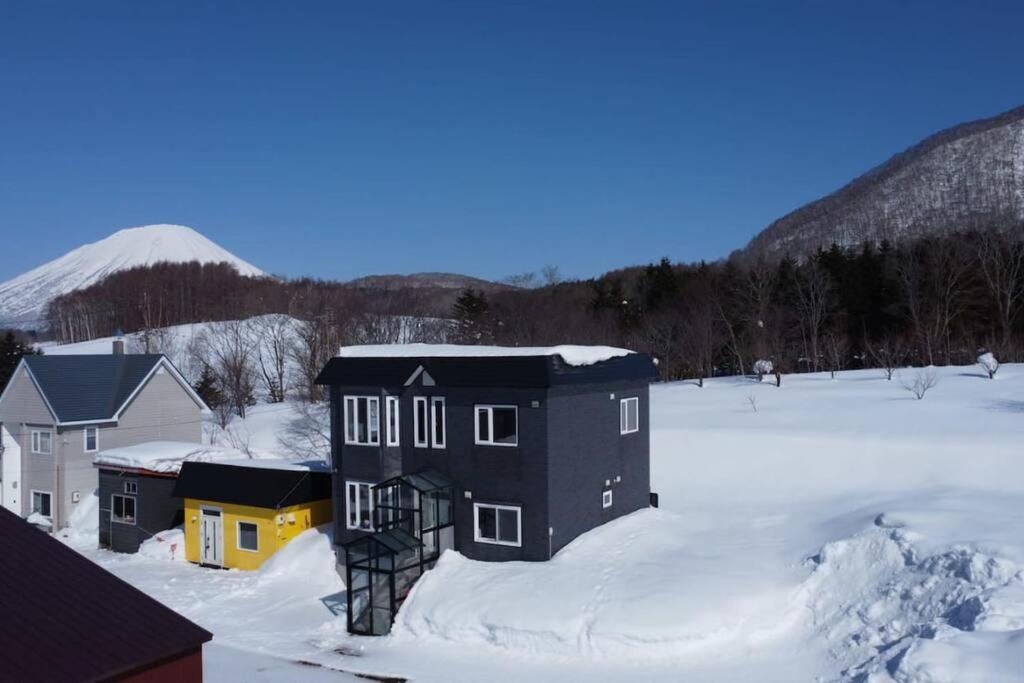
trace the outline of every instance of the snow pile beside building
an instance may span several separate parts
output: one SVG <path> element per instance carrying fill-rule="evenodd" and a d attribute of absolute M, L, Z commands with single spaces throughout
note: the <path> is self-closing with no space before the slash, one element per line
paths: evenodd
<path fill-rule="evenodd" d="M 184 461 L 203 462 L 214 462 L 251 458 L 247 454 L 231 447 L 205 445 L 189 442 L 163 441 L 153 441 L 125 447 L 103 450 L 94 457 L 94 464 L 129 469 L 137 469 L 160 473 L 177 473 Z"/>
<path fill-rule="evenodd" d="M 180 528 L 175 528 L 156 533 L 155 535 L 141 544 L 138 551 L 138 556 L 155 559 L 181 562 L 185 562 L 185 542 L 184 531 Z"/>
<path fill-rule="evenodd" d="M 510 347 L 477 345 L 431 344 L 414 343 L 406 344 L 359 345 L 342 347 L 339 352 L 339 357 L 358 358 L 401 357 L 421 358 L 436 357 L 509 357 L 532 356 L 560 356 L 568 365 L 577 366 L 590 365 L 631 354 L 630 350 L 606 346 L 593 346 L 563 345 L 547 347 Z"/>
<path fill-rule="evenodd" d="M 313 528 L 302 532 L 266 561 L 258 571 L 260 585 L 276 583 L 290 586 L 301 585 L 304 593 L 319 596 L 323 596 L 345 590 L 344 584 L 335 569 L 336 561 L 330 533 L 326 530 Z"/>

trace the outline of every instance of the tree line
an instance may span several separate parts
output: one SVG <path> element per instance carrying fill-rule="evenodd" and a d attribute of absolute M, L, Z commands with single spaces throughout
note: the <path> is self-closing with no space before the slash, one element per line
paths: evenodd
<path fill-rule="evenodd" d="M 303 393 L 315 396 L 314 375 L 340 344 L 416 341 L 511 345 L 602 344 L 632 348 L 656 356 L 663 379 L 696 378 L 734 374 L 784 373 L 852 368 L 972 363 L 980 353 L 991 352 L 1002 362 L 1024 360 L 1024 225 L 1008 231 L 976 230 L 918 238 L 894 244 L 866 242 L 855 247 L 834 245 L 800 260 L 790 257 L 775 259 L 736 254 L 722 261 L 681 264 L 668 261 L 617 270 L 589 280 L 561 280 L 556 269 L 509 278 L 510 286 L 488 292 L 431 287 L 376 289 L 312 279 L 245 278 L 225 264 L 164 264 L 117 273 L 91 287 L 60 297 L 50 304 L 51 333 L 62 343 L 139 330 L 144 341 L 151 330 L 182 323 L 236 320 L 283 313 L 304 323 L 290 342 L 290 354 L 304 370 Z"/>
<path fill-rule="evenodd" d="M 717 263 L 675 264 L 666 259 L 648 266 L 622 270 L 588 281 L 566 282 L 533 289 L 486 294 L 478 291 L 464 291 L 453 308 L 457 336 L 462 342 L 525 345 L 576 343 L 624 346 L 656 356 L 663 379 L 702 378 L 719 375 L 805 372 L 851 368 L 973 363 L 979 354 L 989 352 L 1003 362 L 1024 360 L 1024 225 L 1010 231 L 968 231 L 905 241 L 823 249 L 800 261 L 791 257 L 772 260 L 738 254 Z"/>

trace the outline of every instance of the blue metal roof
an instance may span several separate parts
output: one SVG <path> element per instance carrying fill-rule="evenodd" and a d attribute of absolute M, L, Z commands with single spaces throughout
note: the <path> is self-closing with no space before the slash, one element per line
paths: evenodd
<path fill-rule="evenodd" d="M 163 357 L 159 354 L 127 354 L 123 355 L 31 355 L 22 357 L 59 423 L 60 422 L 110 421 Z"/>

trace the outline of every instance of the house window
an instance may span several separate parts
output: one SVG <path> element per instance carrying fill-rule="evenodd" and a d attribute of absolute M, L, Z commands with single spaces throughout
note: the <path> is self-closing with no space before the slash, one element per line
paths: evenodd
<path fill-rule="evenodd" d="M 98 451 L 99 447 L 98 445 L 99 437 L 98 427 L 86 427 L 83 431 L 83 438 L 84 442 L 83 447 L 85 452 L 94 452 Z"/>
<path fill-rule="evenodd" d="M 138 482 L 135 480 L 126 480 L 124 483 L 124 493 L 133 495 L 138 493 Z"/>
<path fill-rule="evenodd" d="M 521 508 L 517 506 L 494 505 L 474 503 L 475 542 L 520 547 L 521 545 Z"/>
<path fill-rule="evenodd" d="M 369 531 L 373 529 L 372 519 L 373 509 L 371 483 L 347 481 L 346 486 L 347 512 L 346 525 L 348 529 Z"/>
<path fill-rule="evenodd" d="M 613 491 L 610 489 L 602 491 L 602 508 L 610 508 L 613 503 Z"/>
<path fill-rule="evenodd" d="M 237 523 L 237 546 L 239 550 L 254 552 L 258 552 L 259 547 L 258 536 L 258 527 L 256 523 L 239 521 Z"/>
<path fill-rule="evenodd" d="M 37 454 L 50 455 L 52 452 L 52 433 L 48 430 L 33 430 L 31 433 L 31 447 L 32 453 Z"/>
<path fill-rule="evenodd" d="M 620 399 L 620 434 L 624 434 L 635 433 L 639 431 L 639 398 L 637 397 Z"/>
<path fill-rule="evenodd" d="M 32 491 L 32 513 L 37 513 L 48 518 L 52 516 L 51 505 L 52 497 L 50 492 L 36 491 Z"/>
<path fill-rule="evenodd" d="M 436 448 L 445 448 L 446 440 L 446 434 L 445 430 L 446 416 L 445 397 L 431 397 L 431 421 L 432 445 Z"/>
<path fill-rule="evenodd" d="M 134 525 L 136 522 L 136 499 L 132 496 L 114 494 L 112 498 L 111 513 L 112 521 L 120 523 Z"/>
<path fill-rule="evenodd" d="M 362 396 L 344 396 L 345 413 L 344 417 L 345 425 L 345 443 L 355 445 L 379 445 L 379 398 Z"/>
<path fill-rule="evenodd" d="M 414 397 L 414 446 L 424 448 L 428 447 L 428 422 L 427 397 Z"/>
<path fill-rule="evenodd" d="M 517 406 L 479 406 L 475 406 L 476 420 L 475 444 L 483 445 L 514 446 L 518 445 L 517 412 Z"/>
<path fill-rule="evenodd" d="M 397 446 L 400 444 L 399 427 L 399 398 L 395 396 L 388 396 L 386 399 L 386 427 L 387 429 L 386 442 L 388 446 Z"/>

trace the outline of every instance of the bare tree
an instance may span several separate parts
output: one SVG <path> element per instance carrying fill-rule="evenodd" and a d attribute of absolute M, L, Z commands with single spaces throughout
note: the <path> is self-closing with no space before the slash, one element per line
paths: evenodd
<path fill-rule="evenodd" d="M 293 320 L 286 315 L 270 314 L 249 319 L 248 323 L 259 371 L 259 377 L 269 402 L 279 403 L 284 401 L 290 388 L 288 372 L 289 349 L 293 335 Z"/>
<path fill-rule="evenodd" d="M 933 367 L 929 366 L 918 370 L 910 380 L 906 380 L 901 384 L 905 389 L 913 394 L 917 400 L 922 400 L 928 391 L 938 384 L 938 379 L 937 370 Z"/>
<path fill-rule="evenodd" d="M 976 245 L 976 256 L 987 292 L 992 302 L 999 328 L 999 339 L 997 351 L 1004 357 L 1009 354 L 1013 346 L 1011 341 L 1014 323 L 1019 316 L 1021 303 L 1024 298 L 1024 241 L 1024 234 L 1018 235 L 1016 239 L 1009 238 L 1004 234 L 992 230 L 979 233 Z"/>
<path fill-rule="evenodd" d="M 225 401 L 238 416 L 245 417 L 247 407 L 256 403 L 254 394 L 256 381 L 253 360 L 255 353 L 254 343 L 246 321 L 228 321 L 210 325 L 194 339 L 192 353 L 212 370 L 223 393 Z"/>
<path fill-rule="evenodd" d="M 755 393 L 752 392 L 747 395 L 746 399 L 748 403 L 752 408 L 753 412 L 758 413 L 757 401 L 757 397 Z"/>
<path fill-rule="evenodd" d="M 829 311 L 831 300 L 831 279 L 823 267 L 815 260 L 810 260 L 797 271 L 796 281 L 797 307 L 800 321 L 808 343 L 807 353 L 811 362 L 811 369 L 816 372 L 820 369 L 820 343 L 821 331 Z"/>
<path fill-rule="evenodd" d="M 834 379 L 838 371 L 842 369 L 843 363 L 847 356 L 849 345 L 847 337 L 838 335 L 833 332 L 828 332 L 824 338 L 825 353 L 827 358 L 832 379 Z"/>
<path fill-rule="evenodd" d="M 865 348 L 876 366 L 882 369 L 887 380 L 892 380 L 896 370 L 905 363 L 907 355 L 907 347 L 899 337 L 890 335 L 875 343 L 865 340 Z"/>
<path fill-rule="evenodd" d="M 295 363 L 302 380 L 301 393 L 300 398 L 307 401 L 319 401 L 324 399 L 324 389 L 316 384 L 316 378 L 327 362 L 338 350 L 341 344 L 340 335 L 336 319 L 331 311 L 326 311 L 321 314 L 297 324 L 290 354 Z"/>
<path fill-rule="evenodd" d="M 330 429 L 329 404 L 325 401 L 317 402 L 295 402 L 296 417 L 288 422 L 279 438 L 283 448 L 296 453 L 308 460 L 329 460 L 330 448 Z"/>
<path fill-rule="evenodd" d="M 554 265 L 545 265 L 541 270 L 541 280 L 545 286 L 552 286 L 561 282 L 562 278 L 558 266 Z"/>

